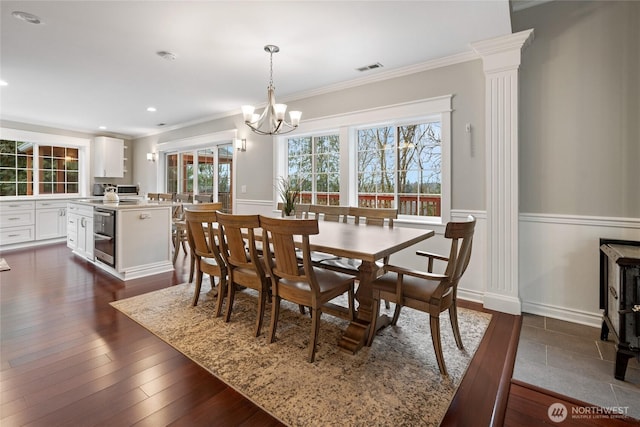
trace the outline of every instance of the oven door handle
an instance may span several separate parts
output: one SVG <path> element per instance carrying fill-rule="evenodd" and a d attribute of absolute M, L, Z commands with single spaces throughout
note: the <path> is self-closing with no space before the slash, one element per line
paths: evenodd
<path fill-rule="evenodd" d="M 98 211 L 94 211 L 94 214 L 100 216 L 106 217 L 110 217 L 113 216 L 113 213 Z"/>
<path fill-rule="evenodd" d="M 113 240 L 113 237 L 112 237 L 97 233 L 94 233 L 94 237 L 96 240 L 100 240 L 109 241 Z"/>

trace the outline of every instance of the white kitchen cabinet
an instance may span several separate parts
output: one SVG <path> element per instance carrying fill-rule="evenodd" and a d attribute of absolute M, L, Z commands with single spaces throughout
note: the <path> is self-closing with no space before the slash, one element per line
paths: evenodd
<path fill-rule="evenodd" d="M 77 254 L 92 261 L 94 260 L 93 214 L 93 208 L 79 204 L 69 203 L 67 206 L 67 246 Z"/>
<path fill-rule="evenodd" d="M 66 214 L 67 208 L 67 200 L 53 200 L 51 201 L 36 201 L 35 220 L 35 240 L 44 240 L 65 237 L 67 234 L 67 218 Z"/>
<path fill-rule="evenodd" d="M 116 266 L 116 270 L 121 273 L 125 273 L 143 266 L 166 264 L 171 262 L 171 209 L 146 209 L 118 210 L 117 215 Z"/>
<path fill-rule="evenodd" d="M 31 241 L 35 239 L 35 201 L 16 201 L 14 202 L 5 202 L 0 205 L 0 245 L 6 245 Z"/>
<path fill-rule="evenodd" d="M 95 177 L 117 177 L 122 178 L 124 175 L 124 140 L 115 138 L 105 137 L 95 137 L 93 147 L 93 169 Z"/>

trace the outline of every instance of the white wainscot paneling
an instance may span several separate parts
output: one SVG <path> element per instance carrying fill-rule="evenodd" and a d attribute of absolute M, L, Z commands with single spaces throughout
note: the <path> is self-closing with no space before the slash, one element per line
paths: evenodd
<path fill-rule="evenodd" d="M 602 313 L 599 307 L 599 238 L 607 238 L 629 240 L 640 240 L 640 219 L 579 217 L 558 215 L 522 214 L 520 218 L 519 229 L 520 242 L 519 247 L 519 293 L 525 312 L 556 318 L 597 327 L 601 325 Z"/>
<path fill-rule="evenodd" d="M 233 210 L 233 214 L 240 214 L 245 215 L 258 214 L 268 216 L 272 216 L 277 215 L 273 202 L 269 200 L 260 200 L 240 199 L 236 199 L 235 203 L 235 207 Z"/>

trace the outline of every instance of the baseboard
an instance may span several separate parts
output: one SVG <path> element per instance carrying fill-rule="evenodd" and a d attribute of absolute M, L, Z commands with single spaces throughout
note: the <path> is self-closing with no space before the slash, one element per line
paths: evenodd
<path fill-rule="evenodd" d="M 523 312 L 552 318 L 585 325 L 600 328 L 602 324 L 602 313 L 594 313 L 578 310 L 574 310 L 569 308 L 529 302 L 523 302 L 522 307 Z"/>
<path fill-rule="evenodd" d="M 458 287 L 457 294 L 457 298 L 468 301 L 480 303 L 482 304 L 484 299 L 484 293 L 480 291 L 465 289 Z"/>
<path fill-rule="evenodd" d="M 518 297 L 514 297 L 500 294 L 485 292 L 483 298 L 483 305 L 485 308 L 493 310 L 515 315 L 520 315 L 522 311 L 521 301 Z"/>

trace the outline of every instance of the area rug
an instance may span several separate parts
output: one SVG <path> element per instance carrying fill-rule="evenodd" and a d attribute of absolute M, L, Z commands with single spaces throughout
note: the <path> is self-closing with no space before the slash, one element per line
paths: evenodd
<path fill-rule="evenodd" d="M 427 314 L 404 308 L 397 326 L 382 329 L 370 348 L 364 347 L 355 356 L 344 352 L 336 346 L 348 322 L 323 314 L 315 363 L 307 363 L 307 348 L 310 332 L 310 317 L 299 314 L 298 307 L 283 300 L 276 342 L 267 344 L 267 336 L 271 306 L 267 306 L 262 336 L 253 337 L 257 294 L 250 290 L 237 292 L 231 322 L 226 324 L 222 318 L 214 318 L 214 292 L 203 292 L 196 307 L 191 306 L 194 284 L 183 284 L 111 303 L 118 309 L 242 394 L 285 424 L 293 426 L 340 425 L 362 426 L 439 425 L 490 321 L 490 314 L 463 309 L 459 309 L 459 320 L 465 351 L 457 350 L 448 318 L 445 314 L 441 318 L 442 342 L 449 377 L 440 376 L 432 345 Z M 210 287 L 206 284 L 202 288 L 208 291 Z"/>
<path fill-rule="evenodd" d="M 0 271 L 5 271 L 10 270 L 10 267 L 4 258 L 0 258 Z"/>

